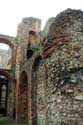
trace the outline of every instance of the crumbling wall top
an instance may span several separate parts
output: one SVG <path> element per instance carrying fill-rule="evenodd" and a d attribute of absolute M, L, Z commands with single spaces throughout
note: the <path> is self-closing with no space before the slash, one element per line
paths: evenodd
<path fill-rule="evenodd" d="M 82 31 L 82 26 L 80 25 L 83 25 L 83 12 L 80 10 L 78 10 L 68 9 L 64 11 L 59 14 L 55 17 L 54 21 L 50 27 L 49 32 L 49 34 L 56 33 L 71 33 L 76 31 L 77 32 Z"/>

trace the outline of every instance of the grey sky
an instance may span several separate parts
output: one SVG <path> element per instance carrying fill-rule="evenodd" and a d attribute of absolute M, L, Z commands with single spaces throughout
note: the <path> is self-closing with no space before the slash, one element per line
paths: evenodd
<path fill-rule="evenodd" d="M 83 11 L 83 0 L 0 0 L 0 34 L 4 34 L 12 36 L 16 36 L 16 32 L 18 23 L 20 23 L 22 18 L 25 17 L 29 17 L 31 16 L 39 18 L 42 20 L 42 28 L 43 28 L 45 24 L 48 19 L 48 18 L 53 17 L 54 17 L 60 12 L 68 8 L 78 9 L 82 9 Z M 1 48 L 1 43 L 0 46 Z"/>

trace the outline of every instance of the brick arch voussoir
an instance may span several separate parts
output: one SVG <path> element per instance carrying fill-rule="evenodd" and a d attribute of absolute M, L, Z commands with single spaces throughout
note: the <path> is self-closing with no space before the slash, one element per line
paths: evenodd
<path fill-rule="evenodd" d="M 3 43 L 7 45 L 12 49 L 14 48 L 14 47 L 13 43 L 9 40 L 4 38 L 0 38 L 0 43 Z"/>
<path fill-rule="evenodd" d="M 8 78 L 9 81 L 11 81 L 11 77 L 10 74 L 7 70 L 1 69 L 0 70 L 0 75 L 3 75 Z"/>

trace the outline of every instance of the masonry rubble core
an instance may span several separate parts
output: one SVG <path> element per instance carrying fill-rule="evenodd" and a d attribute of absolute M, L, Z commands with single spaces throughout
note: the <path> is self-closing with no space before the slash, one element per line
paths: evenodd
<path fill-rule="evenodd" d="M 80 10 L 67 9 L 59 14 L 55 17 L 49 19 L 43 31 L 41 31 L 41 20 L 36 18 L 31 17 L 27 18 L 23 18 L 21 23 L 18 26 L 17 31 L 17 35 L 15 38 L 4 35 L 0 35 L 0 41 L 9 45 L 12 51 L 11 58 L 11 69 L 9 70 L 4 69 L 0 69 L 0 75 L 2 74 L 7 77 L 9 81 L 8 86 L 7 108 L 6 115 L 10 118 L 15 119 L 19 123 L 23 123 L 27 125 L 83 125 L 83 12 Z"/>

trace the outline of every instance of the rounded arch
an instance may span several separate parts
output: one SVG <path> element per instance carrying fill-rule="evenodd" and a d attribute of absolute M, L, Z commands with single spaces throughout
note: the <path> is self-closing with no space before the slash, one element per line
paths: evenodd
<path fill-rule="evenodd" d="M 3 43 L 9 45 L 10 48 L 13 49 L 13 44 L 12 44 L 10 40 L 9 42 L 9 40 L 4 38 L 0 38 L 0 43 Z"/>
<path fill-rule="evenodd" d="M 26 71 L 22 71 L 20 74 L 20 86 L 22 84 L 23 80 L 28 80 L 28 76 Z"/>
<path fill-rule="evenodd" d="M 8 99 L 8 94 L 9 90 L 8 92 L 9 84 L 11 79 L 10 78 L 10 73 L 8 71 L 0 69 L 0 114 L 5 115 L 7 115 L 7 111 Z"/>
<path fill-rule="evenodd" d="M 12 64 L 11 61 L 13 60 L 14 52 L 14 47 L 13 43 L 9 40 L 5 38 L 1 38 L 0 36 L 0 43 L 3 44 L 7 45 L 9 48 L 8 50 L 5 51 L 4 49 L 2 52 L 2 54 L 4 50 L 5 54 L 3 57 L 1 53 L 1 68 L 6 69 L 11 69 Z M 5 61 L 5 57 L 6 55 L 6 59 Z M 5 52 L 7 51 L 7 53 Z"/>
<path fill-rule="evenodd" d="M 43 59 L 41 55 L 37 55 L 39 56 L 36 56 L 33 62 L 32 66 L 31 70 L 32 68 L 32 74 L 33 72 L 34 71 L 35 71 L 38 63 Z"/>
<path fill-rule="evenodd" d="M 19 111 L 18 118 L 19 120 L 24 122 L 27 123 L 28 121 L 28 76 L 26 71 L 22 71 L 20 74 L 19 85 L 19 101 L 18 99 L 19 106 L 18 104 Z"/>
<path fill-rule="evenodd" d="M 5 76 L 8 80 L 8 91 L 10 91 L 11 81 L 12 83 L 12 78 L 10 74 L 10 71 L 9 70 L 1 69 L 0 70 L 0 75 L 1 75 Z"/>
<path fill-rule="evenodd" d="M 45 84 L 44 80 L 45 80 L 44 61 L 41 55 L 38 55 L 34 60 L 32 67 L 32 72 L 31 76 L 32 75 L 31 90 L 32 105 L 32 125 L 39 124 L 45 124 L 45 110 L 42 106 L 46 107 L 45 106 L 45 100 L 43 99 L 45 99 L 44 95 L 45 97 L 44 93 L 45 95 L 44 90 L 44 84 L 45 86 L 44 82 Z"/>
<path fill-rule="evenodd" d="M 11 77 L 10 79 L 10 75 L 8 71 L 3 69 L 0 69 L 0 75 L 3 75 L 9 79 L 10 82 Z"/>

